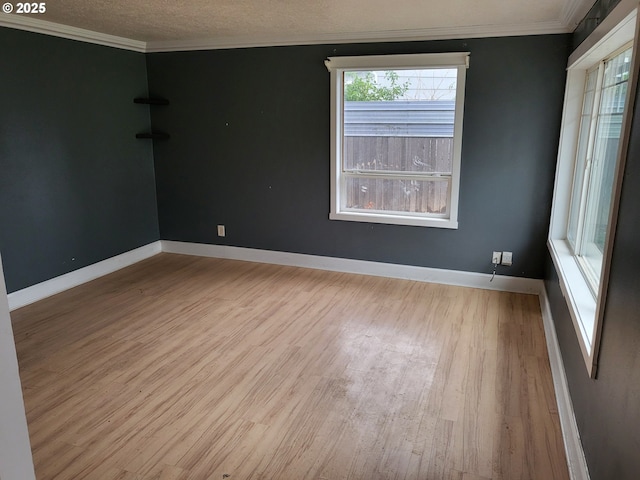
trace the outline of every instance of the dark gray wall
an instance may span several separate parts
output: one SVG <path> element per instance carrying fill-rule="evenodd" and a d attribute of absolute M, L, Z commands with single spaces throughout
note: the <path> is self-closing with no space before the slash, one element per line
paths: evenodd
<path fill-rule="evenodd" d="M 135 139 L 135 133 L 149 129 L 149 107 L 133 104 L 133 98 L 147 93 L 146 65 L 143 54 L 4 28 L 0 28 L 0 180 L 0 243 L 8 291 L 12 292 L 157 240 L 158 233 L 152 146 L 149 141 Z"/>
<path fill-rule="evenodd" d="M 559 286 L 557 274 L 550 259 L 547 260 L 546 286 L 561 349 L 577 421 L 592 480 L 634 480 L 640 478 L 640 386 L 640 246 L 640 133 L 640 109 L 636 108 L 632 136 L 626 168 L 610 275 L 609 288 L 603 327 L 597 375 L 595 380 L 589 378 L 578 344 L 576 333 Z M 636 98 L 636 106 L 640 106 L 640 98 Z"/>
<path fill-rule="evenodd" d="M 580 22 L 574 31 L 572 43 L 574 48 L 575 48 L 586 39 L 589 35 L 616 6 L 621 0 L 596 0 L 587 14 Z"/>
<path fill-rule="evenodd" d="M 625 174 L 612 260 L 596 380 L 589 378 L 579 347 L 577 338 L 566 303 L 560 290 L 557 273 L 549 255 L 547 255 L 545 281 L 568 381 L 577 423 L 590 473 L 591 480 L 637 480 L 640 476 L 640 369 L 640 226 L 640 216 L 640 100 L 636 91 L 636 106 Z"/>
<path fill-rule="evenodd" d="M 154 127 L 171 133 L 171 140 L 156 143 L 154 151 L 161 239 L 229 245 L 489 273 L 492 250 L 514 251 L 514 266 L 501 268 L 501 273 L 542 279 L 568 51 L 570 35 L 544 36 L 426 42 L 265 48 L 148 54 L 147 59 L 150 92 L 169 98 L 172 105 L 151 111 Z M 383 225 L 328 220 L 330 151 L 329 75 L 322 61 L 330 55 L 471 51 L 465 102 L 459 230 Z M 216 224 L 226 224 L 227 238 L 216 237 Z"/>

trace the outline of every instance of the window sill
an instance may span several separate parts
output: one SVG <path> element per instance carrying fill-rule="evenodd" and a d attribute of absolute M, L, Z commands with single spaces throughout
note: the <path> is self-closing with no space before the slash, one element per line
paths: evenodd
<path fill-rule="evenodd" d="M 596 316 L 596 301 L 566 241 L 559 239 L 550 239 L 548 243 L 549 250 L 559 277 L 559 281 L 562 292 L 566 300 L 569 311 L 576 330 L 580 332 L 578 339 L 583 355 L 591 373 L 593 366 L 593 340 L 595 332 Z"/>
<path fill-rule="evenodd" d="M 336 220 L 362 222 L 401 225 L 429 227 L 453 229 L 458 229 L 458 222 L 447 218 L 421 217 L 389 214 L 354 212 L 339 212 L 329 214 L 330 220 Z"/>

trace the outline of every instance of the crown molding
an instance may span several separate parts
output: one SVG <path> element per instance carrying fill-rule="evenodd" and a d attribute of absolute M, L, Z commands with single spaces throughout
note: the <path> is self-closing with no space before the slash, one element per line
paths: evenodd
<path fill-rule="evenodd" d="M 10 14 L 0 14 L 0 27 L 6 27 L 38 33 L 74 40 L 106 46 L 139 52 L 146 52 L 147 43 L 145 42 L 69 26 L 43 20 L 24 15 Z"/>
<path fill-rule="evenodd" d="M 245 36 L 221 37 L 213 39 L 201 40 L 166 41 L 152 41 L 147 43 L 146 53 L 160 52 L 206 50 L 280 46 L 327 44 L 361 43 L 438 40 L 495 37 L 568 33 L 573 30 L 559 21 L 545 22 L 511 25 L 487 25 L 456 27 L 442 27 L 412 30 L 398 30 L 370 32 L 356 32 L 308 35 L 266 36 Z"/>
<path fill-rule="evenodd" d="M 15 14 L 1 14 L 0 19 L 0 27 L 6 27 L 107 46 L 144 53 L 180 51 L 227 49 L 258 47 L 327 44 L 362 43 L 412 41 L 421 41 L 453 39 L 570 33 L 573 29 L 560 21 L 534 23 L 511 25 L 485 25 L 458 27 L 442 27 L 412 30 L 397 30 L 373 32 L 356 32 L 308 35 L 256 36 L 238 36 L 199 40 L 157 41 L 147 42 L 120 37 Z M 574 3 L 586 0 L 570 0 Z"/>
<path fill-rule="evenodd" d="M 594 4 L 596 0 L 566 0 L 561 13 L 560 21 L 572 31 L 575 29 L 580 22 L 587 14 Z"/>

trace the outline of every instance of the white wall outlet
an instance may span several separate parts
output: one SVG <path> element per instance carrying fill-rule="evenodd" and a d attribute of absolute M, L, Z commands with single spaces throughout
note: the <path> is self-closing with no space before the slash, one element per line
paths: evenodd
<path fill-rule="evenodd" d="M 225 225 L 217 225 L 217 233 L 219 237 L 225 237 L 226 234 L 225 229 Z"/>
<path fill-rule="evenodd" d="M 497 265 L 501 263 L 502 256 L 502 252 L 500 252 L 494 251 L 492 255 L 492 264 Z"/>
<path fill-rule="evenodd" d="M 507 266 L 511 266 L 512 264 L 512 256 L 513 256 L 512 252 L 509 252 L 506 251 L 502 252 L 502 265 Z"/>

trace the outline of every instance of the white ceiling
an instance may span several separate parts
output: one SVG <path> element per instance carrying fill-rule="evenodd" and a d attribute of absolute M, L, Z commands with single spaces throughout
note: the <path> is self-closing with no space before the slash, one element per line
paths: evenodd
<path fill-rule="evenodd" d="M 46 14 L 32 15 L 0 14 L 0 25 L 74 37 L 94 37 L 95 43 L 120 43 L 120 47 L 147 51 L 179 49 L 226 48 L 235 46 L 297 44 L 354 41 L 448 38 L 570 32 L 595 0 L 192 0 L 185 2 L 166 0 L 51 0 L 46 3 Z"/>

